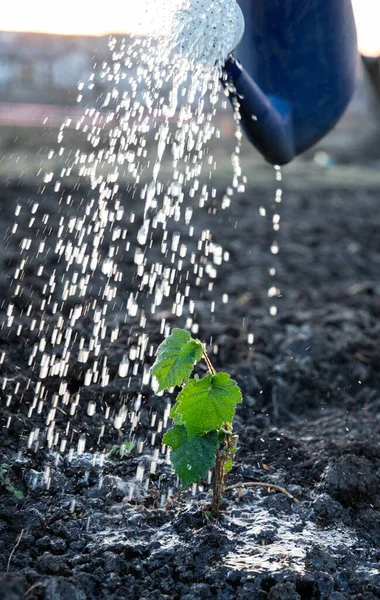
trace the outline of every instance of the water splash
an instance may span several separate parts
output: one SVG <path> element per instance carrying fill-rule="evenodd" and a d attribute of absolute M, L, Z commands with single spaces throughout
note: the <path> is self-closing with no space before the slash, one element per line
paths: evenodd
<path fill-rule="evenodd" d="M 238 546 L 238 552 L 232 552 L 227 555 L 224 564 L 227 568 L 240 571 L 259 573 L 275 573 L 289 570 L 293 572 L 304 573 L 306 569 L 306 557 L 312 548 L 321 548 L 324 552 L 328 551 L 332 556 L 339 556 L 340 549 L 357 548 L 358 540 L 356 534 L 346 528 L 344 530 L 324 528 L 318 526 L 309 520 L 303 520 L 300 515 L 294 514 L 288 516 L 287 520 L 273 516 L 268 519 L 268 511 L 264 508 L 256 505 L 254 512 L 240 513 L 237 517 L 232 514 L 229 524 L 231 528 L 229 534 L 232 539 L 240 539 Z"/>
<path fill-rule="evenodd" d="M 110 61 L 96 67 L 89 80 L 78 85 L 78 102 L 85 105 L 81 119 L 74 125 L 81 141 L 77 149 L 65 146 L 65 129 L 73 124 L 66 120 L 60 129 L 58 154 L 63 165 L 59 174 L 51 170 L 45 174 L 40 199 L 16 208 L 14 232 L 20 234 L 17 219 L 29 210 L 29 226 L 20 241 L 20 258 L 11 284 L 13 295 L 22 311 L 17 314 L 14 301 L 9 304 L 3 327 L 28 340 L 28 364 L 31 375 L 27 381 L 3 381 L 8 406 L 15 412 L 24 410 L 34 427 L 28 438 L 28 446 L 36 450 L 44 444 L 53 450 L 75 456 L 88 449 L 86 420 L 98 418 L 99 435 L 96 445 L 101 447 L 104 436 L 118 434 L 134 439 L 144 412 L 144 392 L 150 385 L 149 363 L 154 351 L 147 332 L 147 321 L 155 319 L 162 335 L 168 333 L 167 317 L 172 314 L 196 335 L 199 327 L 196 314 L 201 282 L 207 277 L 210 292 L 221 264 L 230 258 L 221 245 L 214 242 L 210 230 L 195 231 L 192 221 L 194 209 L 207 209 L 217 192 L 209 181 L 216 167 L 211 147 L 221 136 L 213 118 L 229 92 L 220 85 L 222 61 L 238 30 L 238 21 L 228 18 L 236 8 L 234 0 L 213 2 L 201 25 L 196 43 L 184 49 L 183 41 L 194 25 L 174 0 L 165 4 L 169 33 L 165 36 L 150 35 L 133 41 L 110 39 Z M 241 135 L 238 100 L 234 104 L 236 147 L 233 157 L 233 180 L 226 192 L 222 207 L 227 209 L 234 194 L 245 189 L 239 159 Z M 99 389 L 107 390 L 116 376 L 124 378 L 125 384 L 112 404 L 102 398 Z M 152 426 L 149 443 L 153 448 L 169 412 L 164 409 Z M 203 34 L 212 22 L 223 24 L 221 44 Z M 51 185 L 56 198 L 56 211 L 44 211 L 44 195 L 51 194 Z M 86 94 L 96 86 L 101 90 L 96 106 L 86 106 Z M 31 288 L 24 287 L 30 265 L 35 265 L 38 284 Z M 129 198 L 141 200 L 141 206 L 126 203 L 121 181 L 126 181 Z M 153 455 L 151 469 L 140 468 L 138 479 L 154 472 L 158 457 Z M 112 353 L 120 356 L 117 368 L 109 367 Z M 212 57 L 211 65 L 201 60 L 207 51 Z M 145 442 L 137 439 L 138 452 L 143 454 Z M 213 300 L 209 305 L 210 316 L 216 308 Z M 76 172 L 78 179 L 74 187 L 71 180 Z M 44 231 L 43 239 L 33 233 Z M 157 261 L 157 244 L 162 258 Z M 191 8 L 188 1 L 180 6 Z"/>

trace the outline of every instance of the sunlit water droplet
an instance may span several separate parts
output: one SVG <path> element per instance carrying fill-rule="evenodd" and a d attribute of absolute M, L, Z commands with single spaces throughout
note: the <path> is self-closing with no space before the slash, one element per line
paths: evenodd
<path fill-rule="evenodd" d="M 211 293 L 221 265 L 229 260 L 229 255 L 206 228 L 197 239 L 197 230 L 191 224 L 194 212 L 200 207 L 205 210 L 218 201 L 215 187 L 210 181 L 215 162 L 209 148 L 221 137 L 213 119 L 229 93 L 220 85 L 221 65 L 239 31 L 235 0 L 215 0 L 212 5 L 216 13 L 194 24 L 194 17 L 178 12 L 178 2 L 165 2 L 168 36 L 137 38 L 128 44 L 123 40 L 110 39 L 110 59 L 78 87 L 84 108 L 82 117 L 75 123 L 66 118 L 58 135 L 59 151 L 49 153 L 49 169 L 42 181 L 54 195 L 57 211 L 47 215 L 38 197 L 26 205 L 18 202 L 14 214 L 30 224 L 20 237 L 20 258 L 14 272 L 13 290 L 16 297 L 26 293 L 27 267 L 38 256 L 36 271 L 42 290 L 31 295 L 23 314 L 24 328 L 33 338 L 27 358 L 29 367 L 41 378 L 37 384 L 1 381 L 11 407 L 28 391 L 28 414 L 32 430 L 27 439 L 28 446 L 35 450 L 45 444 L 52 450 L 72 456 L 85 453 L 86 439 L 79 419 L 83 414 L 99 423 L 99 447 L 105 434 L 125 436 L 137 431 L 143 411 L 148 411 L 144 397 L 128 392 L 129 388 L 156 385 L 151 379 L 149 367 L 154 350 L 145 331 L 147 321 L 161 311 L 170 317 L 162 323 L 161 335 L 168 336 L 172 323 L 170 311 L 190 329 L 193 335 L 198 335 L 197 306 L 201 284 Z M 227 210 L 246 182 L 239 163 L 241 136 L 239 104 L 236 98 L 233 108 L 235 131 L 231 184 L 224 195 L 221 207 Z M 137 443 L 137 452 L 141 454 L 145 446 L 156 446 L 168 422 L 170 410 L 164 401 L 160 412 L 152 414 L 149 440 Z M 88 394 L 112 384 L 112 375 L 124 379 L 123 389 L 127 390 L 109 406 L 100 394 L 88 401 Z M 139 465 L 135 481 L 149 485 L 146 473 L 156 473 L 159 457 L 155 455 L 149 468 Z M 86 94 L 95 84 L 105 90 L 102 99 L 97 106 L 86 106 Z M 14 305 L 10 304 L 6 311 L 5 325 L 21 333 Z M 64 145 L 68 128 L 76 130 L 79 140 L 77 148 Z M 218 45 L 205 33 L 210 19 L 217 28 Z M 80 390 L 71 394 L 66 383 L 77 372 Z M 197 42 L 182 47 L 188 33 L 197 30 Z M 219 300 L 210 299 L 207 304 L 210 316 L 218 309 Z M 108 359 L 116 348 L 119 353 L 112 372 Z M 89 192 L 73 191 L 72 176 Z M 47 238 L 43 240 L 33 233 L 39 228 L 46 228 Z M 59 155 L 62 170 L 57 174 L 52 164 Z M 60 382 L 52 392 L 49 377 L 57 378 Z M 131 201 L 141 197 L 141 208 Z M 124 202 L 127 188 L 131 204 Z M 223 294 L 222 303 L 228 303 L 228 294 Z M 150 252 L 157 244 L 161 252 Z M 132 265 L 133 271 L 124 269 L 126 264 Z M 32 423 L 37 415 L 39 427 Z"/>

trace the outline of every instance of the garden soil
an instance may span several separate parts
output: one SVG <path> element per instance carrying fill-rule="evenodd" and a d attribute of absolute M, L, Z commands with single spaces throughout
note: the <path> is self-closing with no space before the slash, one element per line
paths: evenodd
<path fill-rule="evenodd" d="M 256 481 L 284 486 L 300 503 L 264 487 L 227 492 L 220 517 L 212 520 L 206 511 L 210 498 L 207 481 L 194 492 L 181 492 L 163 454 L 157 460 L 156 471 L 150 474 L 152 433 L 156 433 L 156 448 L 161 435 L 152 425 L 152 412 L 162 415 L 169 397 L 156 397 L 140 376 L 128 380 L 118 377 L 118 363 L 141 333 L 141 322 L 126 315 L 126 300 L 136 284 L 133 241 L 143 219 L 141 199 L 121 189 L 120 200 L 137 218 L 128 226 L 133 245 L 120 261 L 124 276 L 109 319 L 119 323 L 120 337 L 112 346 L 102 348 L 110 370 L 109 386 L 84 385 L 84 368 L 73 360 L 64 381 L 71 395 L 80 392 L 82 398 L 72 428 L 87 439 L 85 452 L 71 455 L 27 444 L 30 431 L 39 427 L 42 438 L 48 407 L 28 418 L 39 371 L 27 365 L 38 332 L 2 327 L 0 349 L 6 356 L 1 364 L 0 463 L 10 465 L 9 480 L 23 498 L 0 486 L 0 600 L 207 600 L 374 600 L 380 598 L 380 211 L 377 189 L 341 179 L 337 185 L 319 184 L 308 185 L 306 170 L 300 187 L 287 180 L 285 168 L 282 203 L 275 203 L 276 182 L 249 187 L 222 210 L 224 187 L 202 208 L 193 208 L 194 252 L 203 231 L 210 230 L 213 241 L 229 253 L 229 260 L 217 267 L 217 278 L 189 279 L 196 302 L 198 337 L 206 342 L 215 368 L 228 371 L 242 388 L 244 399 L 237 411 L 235 425 L 240 447 L 228 484 Z M 2 318 L 10 300 L 15 304 L 15 322 L 22 325 L 28 302 L 36 306 L 45 280 L 37 275 L 38 261 L 32 257 L 26 265 L 22 297 L 13 297 L 12 277 L 20 258 L 19 241 L 28 234 L 52 244 L 60 217 L 71 210 L 51 188 L 41 189 L 40 183 L 3 180 L 0 192 L 0 213 Z M 99 442 L 105 405 L 114 410 L 125 396 L 132 407 L 139 397 L 143 404 L 133 435 L 145 445 L 122 459 L 116 454 L 94 462 L 93 455 L 123 441 L 123 434 L 108 424 Z M 146 331 L 154 348 L 162 341 L 161 319 L 172 327 L 183 326 L 190 314 L 174 317 L 171 311 L 172 298 L 151 316 L 149 298 L 141 293 L 140 302 L 146 304 Z M 60 192 L 73 194 L 78 209 L 91 190 L 74 186 Z M 159 234 L 154 235 L 148 260 L 163 262 Z M 43 381 L 48 399 L 62 382 L 51 376 Z M 30 207 L 37 197 L 41 203 L 34 226 L 29 229 Z M 60 271 L 52 251 L 45 259 L 45 272 Z M 23 206 L 16 233 L 11 235 L 16 204 Z M 135 478 L 139 466 L 149 475 L 149 488 Z M 17 382 L 25 393 L 9 400 L 9 388 Z M 188 232 L 183 221 L 168 224 L 169 231 Z M 97 413 L 91 417 L 86 413 L 89 398 L 97 401 Z M 57 415 L 57 430 L 65 430 L 65 411 Z M 281 214 L 280 232 L 273 232 L 273 214 Z M 38 220 L 39 213 L 50 215 L 48 231 Z M 68 312 L 80 300 L 73 298 L 61 309 Z M 96 294 L 98 282 L 94 281 L 89 294 Z M 279 253 L 269 250 L 276 239 Z M 85 319 L 76 327 L 91 328 Z M 269 315 L 272 306 L 277 305 L 277 315 Z"/>

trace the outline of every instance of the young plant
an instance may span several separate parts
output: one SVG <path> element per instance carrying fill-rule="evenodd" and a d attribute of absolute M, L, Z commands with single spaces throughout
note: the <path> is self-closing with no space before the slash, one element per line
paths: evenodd
<path fill-rule="evenodd" d="M 124 440 L 121 444 L 117 444 L 112 446 L 106 455 L 107 458 L 116 457 L 117 454 L 120 459 L 122 459 L 128 457 L 133 450 L 135 446 L 135 444 L 134 443 L 127 440 Z"/>
<path fill-rule="evenodd" d="M 7 464 L 0 464 L 0 486 L 4 487 L 4 488 L 16 498 L 21 499 L 23 498 L 23 494 L 21 491 L 14 487 L 10 478 L 9 473 L 11 466 Z"/>
<path fill-rule="evenodd" d="M 242 394 L 238 386 L 227 373 L 215 371 L 203 345 L 199 340 L 193 339 L 188 331 L 175 328 L 171 334 L 158 348 L 152 371 L 158 382 L 158 392 L 177 386 L 182 388 L 178 395 L 170 416 L 173 420 L 173 427 L 163 436 L 163 443 L 171 448 L 171 460 L 175 473 L 180 477 L 183 490 L 193 483 L 197 483 L 206 476 L 210 468 L 215 467 L 213 495 L 211 510 L 212 515 L 217 516 L 224 493 L 227 476 L 231 469 L 237 448 L 232 426 L 236 405 L 242 402 Z M 209 371 L 202 379 L 195 375 L 191 378 L 195 364 L 203 358 Z"/>

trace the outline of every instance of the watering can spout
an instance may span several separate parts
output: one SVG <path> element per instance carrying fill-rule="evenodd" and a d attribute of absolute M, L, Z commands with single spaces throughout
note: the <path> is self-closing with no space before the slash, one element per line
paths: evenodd
<path fill-rule="evenodd" d="M 271 164 L 280 165 L 288 163 L 297 155 L 311 147 L 329 132 L 341 117 L 350 101 L 356 85 L 358 58 L 356 30 L 351 0 L 314 0 L 310 2 L 303 0 L 239 0 L 245 19 L 246 29 L 240 49 L 245 67 L 231 53 L 225 63 L 223 81 L 231 90 L 230 97 L 239 101 L 242 126 L 248 138 Z"/>
<path fill-rule="evenodd" d="M 295 157 L 296 151 L 292 123 L 292 114 L 291 107 L 288 102 L 280 98 L 267 96 L 247 73 L 236 58 L 230 54 L 225 66 L 225 74 L 228 79 L 233 82 L 235 96 L 239 103 L 239 109 L 242 126 L 249 140 L 264 156 L 271 164 L 282 165 L 288 163 Z"/>

